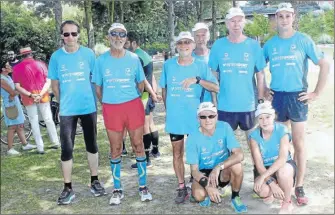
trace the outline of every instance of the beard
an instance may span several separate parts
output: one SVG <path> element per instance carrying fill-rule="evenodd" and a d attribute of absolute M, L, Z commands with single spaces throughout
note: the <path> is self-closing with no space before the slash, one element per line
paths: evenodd
<path fill-rule="evenodd" d="M 115 49 L 119 50 L 123 49 L 124 43 L 119 41 L 111 41 L 110 43 L 111 47 L 113 47 Z"/>

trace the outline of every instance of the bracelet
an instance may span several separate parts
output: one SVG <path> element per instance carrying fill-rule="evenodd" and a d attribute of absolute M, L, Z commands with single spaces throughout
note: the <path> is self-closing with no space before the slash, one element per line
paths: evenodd
<path fill-rule="evenodd" d="M 203 177 L 199 180 L 199 184 L 204 188 L 208 185 L 208 178 L 204 176 L 205 177 Z"/>
<path fill-rule="evenodd" d="M 271 178 L 266 181 L 266 185 L 270 185 L 274 180 L 274 178 L 273 177 L 269 177 Z"/>
<path fill-rule="evenodd" d="M 27 96 L 31 98 L 32 97 L 32 93 L 29 94 L 31 95 Z"/>

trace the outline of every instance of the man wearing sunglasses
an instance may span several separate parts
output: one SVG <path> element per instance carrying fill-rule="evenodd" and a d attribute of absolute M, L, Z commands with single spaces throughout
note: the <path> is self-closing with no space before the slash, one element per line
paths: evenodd
<path fill-rule="evenodd" d="M 94 73 L 94 80 L 96 87 L 97 96 L 102 105 L 102 110 L 106 129 L 110 144 L 111 157 L 110 164 L 114 181 L 114 188 L 112 196 L 109 203 L 112 205 L 119 205 L 124 197 L 124 193 L 121 183 L 121 163 L 122 145 L 124 130 L 127 129 L 131 140 L 131 144 L 135 152 L 138 172 L 139 194 L 142 201 L 149 201 L 153 199 L 147 187 L 146 181 L 147 177 L 146 166 L 146 157 L 144 152 L 143 139 L 143 129 L 145 116 L 143 104 L 140 97 L 144 89 L 144 85 L 145 77 L 141 63 L 137 55 L 128 51 L 123 48 L 127 38 L 127 31 L 124 25 L 120 23 L 113 23 L 108 31 L 108 37 L 110 44 L 110 50 L 99 57 L 96 63 Z"/>
<path fill-rule="evenodd" d="M 200 125 L 200 127 L 194 132 L 189 135 L 186 142 L 186 163 L 191 164 L 191 172 L 194 178 L 192 185 L 192 197 L 198 202 L 200 206 L 209 206 L 211 202 L 220 203 L 221 199 L 218 187 L 224 187 L 230 183 L 232 188 L 231 204 L 236 213 L 247 212 L 247 206 L 243 204 L 239 196 L 239 193 L 243 179 L 243 168 L 241 163 L 244 157 L 240 145 L 235 138 L 233 130 L 228 123 L 219 121 L 217 115 L 218 114 L 217 109 L 213 103 L 209 102 L 202 102 L 197 109 L 197 115 Z"/>
<path fill-rule="evenodd" d="M 303 186 L 306 169 L 306 159 L 305 132 L 308 110 L 308 103 L 315 101 L 320 95 L 326 84 L 329 71 L 329 64 L 324 58 L 323 54 L 319 51 L 311 38 L 306 35 L 296 31 L 293 27 L 293 23 L 296 18 L 291 3 L 282 3 L 278 5 L 275 17 L 278 34 L 266 42 L 264 46 L 264 53 L 266 60 L 270 62 L 271 81 L 270 86 L 271 90 L 267 90 L 269 99 L 273 99 L 272 104 L 277 114 L 277 120 L 283 123 L 287 126 L 291 125 L 292 129 L 292 141 L 294 149 L 294 160 L 296 161 L 298 169 L 295 193 L 298 205 L 304 205 L 308 204 L 308 199 L 305 194 Z M 320 67 L 320 71 L 315 89 L 311 92 L 307 92 L 308 85 L 307 81 L 308 67 L 308 59 Z"/>
<path fill-rule="evenodd" d="M 234 131 L 238 127 L 245 132 L 246 137 L 251 129 L 254 127 L 255 121 L 256 100 L 255 96 L 254 81 L 255 73 L 257 78 L 258 102 L 263 102 L 264 92 L 264 70 L 266 63 L 260 46 L 258 42 L 244 35 L 243 30 L 246 22 L 244 12 L 239 8 L 232 7 L 228 12 L 225 18 L 228 31 L 228 36 L 217 40 L 212 46 L 208 64 L 217 77 L 220 83 L 220 92 L 218 95 L 218 120 L 228 122 Z"/>
<path fill-rule="evenodd" d="M 179 184 L 177 191 L 177 195 L 175 199 L 176 204 L 182 203 L 189 197 L 187 189 L 185 185 L 184 176 L 185 171 L 183 158 L 184 150 L 184 135 L 188 135 L 196 129 L 198 123 L 196 117 L 196 110 L 200 102 L 201 95 L 203 88 L 209 91 L 218 92 L 219 88 L 216 79 L 205 62 L 201 60 L 192 57 L 192 52 L 195 47 L 194 39 L 190 32 L 180 32 L 180 33 L 176 40 L 179 56 L 169 59 L 164 63 L 162 72 L 159 83 L 162 89 L 162 96 L 166 111 L 166 116 L 165 131 L 170 135 L 173 151 L 173 165 Z"/>
<path fill-rule="evenodd" d="M 91 178 L 91 184 L 90 191 L 95 196 L 101 196 L 106 194 L 105 190 L 100 183 L 98 176 L 98 158 L 97 133 L 97 129 L 96 125 L 97 121 L 96 105 L 94 92 L 92 87 L 91 78 L 95 62 L 95 55 L 92 50 L 79 44 L 78 41 L 80 30 L 79 25 L 71 19 L 63 22 L 60 27 L 60 31 L 64 46 L 53 53 L 50 60 L 48 77 L 52 80 L 52 89 L 55 96 L 60 104 L 60 126 L 61 152 L 61 162 L 64 181 L 64 188 L 58 200 L 58 205 L 63 205 L 70 204 L 75 196 L 72 185 L 73 150 L 75 142 L 75 134 L 78 120 L 81 120 Z"/>

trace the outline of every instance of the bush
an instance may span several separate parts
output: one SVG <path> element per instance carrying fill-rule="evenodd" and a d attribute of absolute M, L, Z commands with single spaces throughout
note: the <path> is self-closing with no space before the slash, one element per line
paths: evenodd
<path fill-rule="evenodd" d="M 332 38 L 327 34 L 323 34 L 317 39 L 317 43 L 320 44 L 333 44 L 334 42 Z"/>
<path fill-rule="evenodd" d="M 153 55 L 157 54 L 157 52 L 168 51 L 169 49 L 169 45 L 165 43 L 153 42 L 155 43 L 149 44 L 145 44 L 142 48 L 148 52 L 148 54 L 152 56 Z"/>
<path fill-rule="evenodd" d="M 94 51 L 97 57 L 109 50 L 109 48 L 103 44 L 101 43 L 97 43 L 94 48 Z"/>

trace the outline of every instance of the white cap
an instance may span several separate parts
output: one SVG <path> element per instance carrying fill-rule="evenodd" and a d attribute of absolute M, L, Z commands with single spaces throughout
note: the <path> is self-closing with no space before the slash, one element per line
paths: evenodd
<path fill-rule="evenodd" d="M 192 30 L 193 32 L 197 31 L 201 29 L 205 29 L 205 30 L 209 31 L 209 29 L 207 25 L 205 23 L 199 22 L 198 24 L 197 22 Z"/>
<path fill-rule="evenodd" d="M 120 23 L 113 23 L 109 29 L 108 32 L 109 33 L 115 29 L 121 29 L 125 31 L 127 34 L 127 31 L 124 25 Z"/>
<path fill-rule="evenodd" d="M 265 102 L 258 105 L 255 113 L 255 117 L 257 117 L 262 114 L 274 114 L 275 112 L 275 111 L 272 107 L 271 103 L 269 101 L 265 101 Z"/>
<path fill-rule="evenodd" d="M 276 13 L 280 12 L 281 11 L 286 11 L 294 13 L 294 8 L 293 8 L 291 3 L 280 3 L 278 6 L 278 10 L 277 8 Z"/>
<path fill-rule="evenodd" d="M 227 20 L 228 20 L 236 16 L 241 16 L 245 17 L 245 15 L 243 11 L 242 12 L 241 8 L 234 7 L 229 9 L 227 14 L 225 18 Z"/>
<path fill-rule="evenodd" d="M 215 105 L 211 102 L 204 102 L 202 103 L 198 106 L 197 113 L 198 116 L 202 111 L 211 111 L 215 113 L 217 113 L 217 109 Z"/>
<path fill-rule="evenodd" d="M 193 41 L 194 43 L 194 39 L 191 34 L 191 33 L 187 31 L 188 32 L 180 32 L 177 38 L 176 37 L 176 42 L 177 42 L 182 39 L 189 39 Z"/>

